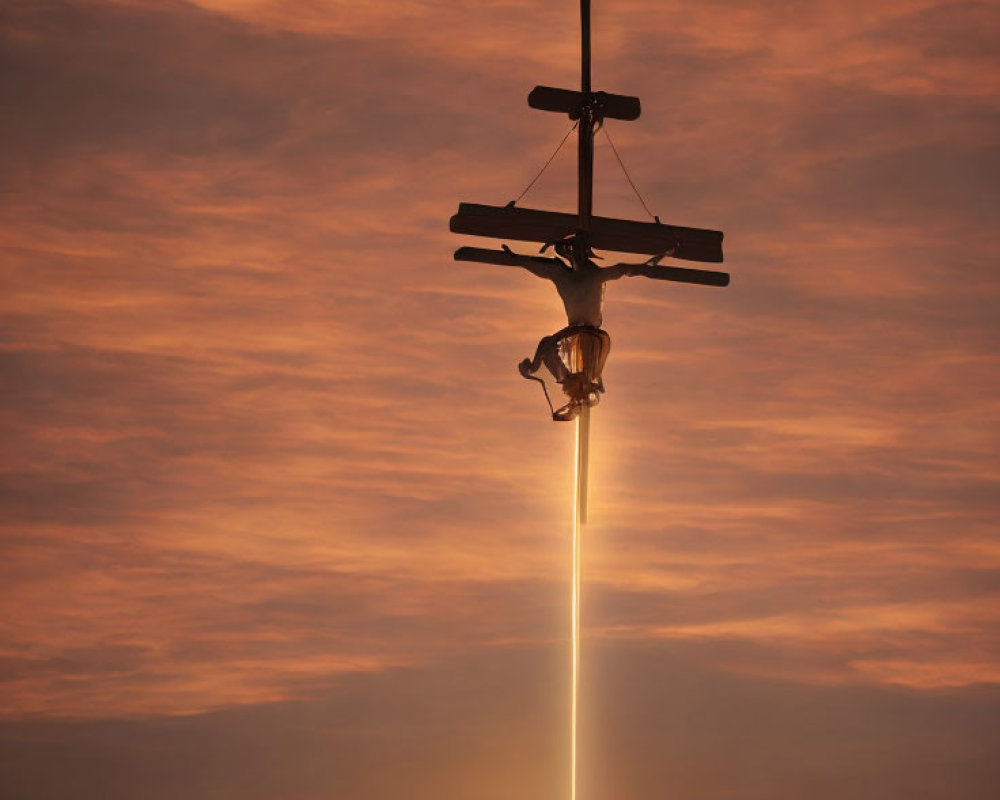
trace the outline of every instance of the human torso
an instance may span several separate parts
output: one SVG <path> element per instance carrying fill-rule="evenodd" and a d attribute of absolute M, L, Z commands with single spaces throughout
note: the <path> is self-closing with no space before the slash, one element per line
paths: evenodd
<path fill-rule="evenodd" d="M 604 285 L 597 270 L 590 272 L 575 272 L 567 270 L 553 280 L 563 302 L 570 325 L 589 325 L 600 328 L 602 322 L 602 313 L 604 290 Z"/>

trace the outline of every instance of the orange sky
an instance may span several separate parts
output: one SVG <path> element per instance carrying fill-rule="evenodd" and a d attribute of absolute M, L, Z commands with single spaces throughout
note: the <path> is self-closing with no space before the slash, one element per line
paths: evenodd
<path fill-rule="evenodd" d="M 455 246 L 488 243 L 449 235 L 446 222 L 460 200 L 502 204 L 519 194 L 569 126 L 566 119 L 529 110 L 524 97 L 535 83 L 573 87 L 578 81 L 577 3 L 222 0 L 47 1 L 14 4 L 0 16 L 4 124 L 0 124 L 0 322 L 2 477 L 0 528 L 0 785 L 17 797 L 116 798 L 547 798 L 565 793 L 571 429 L 548 422 L 540 391 L 518 378 L 514 365 L 564 320 L 552 287 L 520 271 L 451 261 Z M 582 798 L 987 798 L 995 790 L 1000 694 L 997 397 L 1000 15 L 990 3 L 595 0 L 595 87 L 642 97 L 642 119 L 607 126 L 647 201 L 666 222 L 725 230 L 728 290 L 623 280 L 609 286 L 605 326 L 614 339 L 604 404 L 594 413 L 591 522 L 585 533 Z M 643 211 L 599 137 L 596 212 L 639 219 Z M 572 211 L 575 162 L 569 147 L 522 205 Z"/>

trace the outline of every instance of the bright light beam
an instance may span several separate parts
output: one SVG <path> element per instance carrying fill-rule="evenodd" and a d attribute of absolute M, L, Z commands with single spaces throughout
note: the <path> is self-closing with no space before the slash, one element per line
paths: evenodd
<path fill-rule="evenodd" d="M 572 642 L 571 694 L 571 800 L 576 800 L 577 776 L 577 722 L 580 652 L 581 529 L 587 518 L 587 486 L 588 478 L 590 409 L 585 405 L 577 418 L 574 479 L 574 497 L 572 547 L 571 612 Z"/>

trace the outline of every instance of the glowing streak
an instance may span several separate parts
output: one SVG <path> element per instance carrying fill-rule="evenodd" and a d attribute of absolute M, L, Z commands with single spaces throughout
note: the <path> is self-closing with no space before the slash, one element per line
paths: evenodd
<path fill-rule="evenodd" d="M 577 720 L 580 650 L 581 526 L 586 523 L 587 511 L 587 490 L 589 447 L 589 407 L 584 407 L 577 419 L 575 456 L 571 595 L 572 620 L 571 739 L 571 800 L 576 800 L 577 772 Z"/>

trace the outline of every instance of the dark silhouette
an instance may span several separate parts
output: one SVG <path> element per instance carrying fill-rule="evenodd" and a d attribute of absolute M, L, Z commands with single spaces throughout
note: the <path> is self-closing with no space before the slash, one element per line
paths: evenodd
<path fill-rule="evenodd" d="M 462 246 L 455 254 L 456 260 L 520 267 L 554 283 L 566 310 L 568 326 L 540 340 L 533 358 L 523 359 L 517 367 L 523 377 L 541 382 L 554 420 L 571 420 L 583 409 L 596 404 L 605 389 L 601 375 L 610 347 L 610 336 L 601 329 L 605 283 L 628 275 L 712 286 L 727 286 L 729 274 L 713 271 L 660 266 L 659 261 L 666 257 L 713 263 L 723 262 L 722 232 L 662 224 L 654 214 L 652 223 L 593 216 L 593 164 L 595 131 L 608 119 L 628 121 L 639 119 L 641 108 L 639 98 L 591 90 L 590 0 L 581 0 L 581 91 L 536 85 L 527 98 L 531 108 L 568 115 L 578 132 L 578 208 L 576 214 L 519 208 L 514 200 L 502 207 L 463 203 L 450 221 L 451 232 L 492 238 L 543 243 L 542 253 L 553 245 L 557 257 L 519 255 L 504 244 L 502 251 Z M 619 252 L 643 254 L 651 257 L 646 262 L 600 267 L 594 264 L 592 247 Z M 543 363 L 570 400 L 558 410 L 554 409 L 543 380 L 535 376 Z M 518 199 L 524 196 L 562 147 L 562 142 Z M 630 184 L 635 187 L 612 142 L 612 148 Z"/>
<path fill-rule="evenodd" d="M 666 224 L 659 221 L 645 222 L 593 216 L 588 234 L 588 247 L 617 252 L 632 253 L 720 264 L 723 260 L 723 232 Z M 470 203 L 460 203 L 458 211 L 450 220 L 451 232 L 502 239 L 552 244 L 566 241 L 578 235 L 578 216 L 573 214 L 518 207 L 512 203 L 505 206 L 493 206 Z"/>
<path fill-rule="evenodd" d="M 662 266 L 658 256 L 638 264 L 621 263 L 601 268 L 589 257 L 575 258 L 571 239 L 556 244 L 555 249 L 560 258 L 517 254 L 506 246 L 500 251 L 468 247 L 460 248 L 455 254 L 456 260 L 520 267 L 554 284 L 566 311 L 568 326 L 540 340 L 533 358 L 525 358 L 517 367 L 523 377 L 541 382 L 548 400 L 548 392 L 543 381 L 533 376 L 543 364 L 570 400 L 560 409 L 551 408 L 554 418 L 561 421 L 572 419 L 584 404 L 595 405 L 604 391 L 602 372 L 610 347 L 610 336 L 602 329 L 605 283 L 625 277 L 640 276 L 655 279 L 724 286 L 728 283 L 728 275 L 719 272 Z"/>

